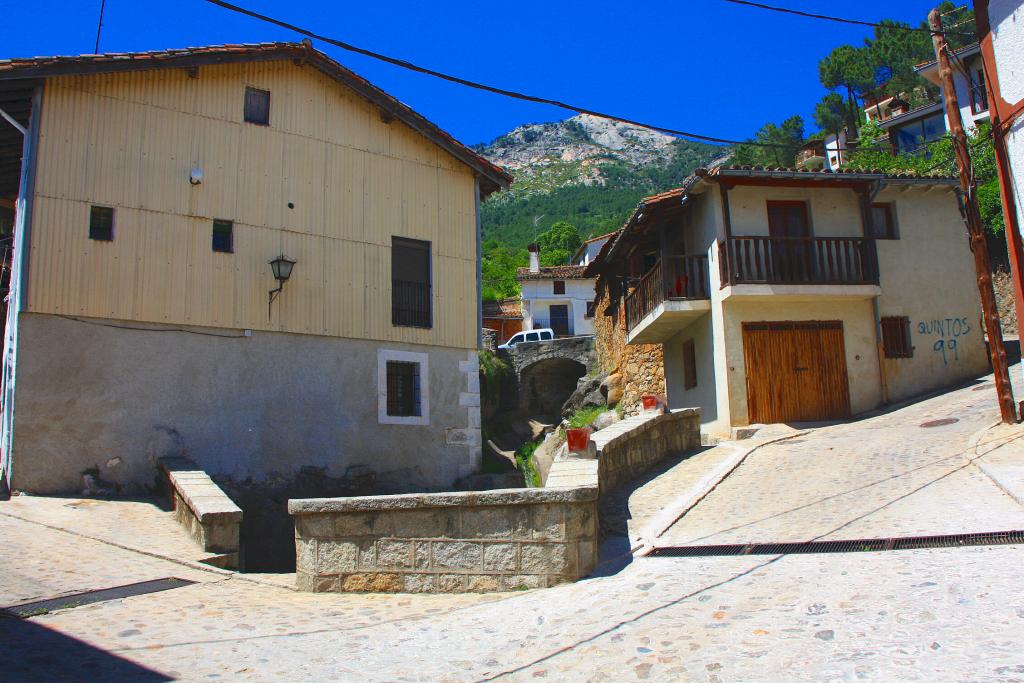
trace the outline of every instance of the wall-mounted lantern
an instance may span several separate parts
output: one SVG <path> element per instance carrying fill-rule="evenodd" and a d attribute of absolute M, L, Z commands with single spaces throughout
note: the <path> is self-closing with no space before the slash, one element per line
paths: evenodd
<path fill-rule="evenodd" d="M 271 316 L 271 307 L 274 300 L 282 290 L 285 282 L 289 279 L 294 265 L 296 261 L 282 254 L 269 262 L 274 277 L 278 284 L 276 288 L 269 291 L 268 296 L 268 320 Z"/>
<path fill-rule="evenodd" d="M 198 167 L 191 168 L 189 179 L 190 184 L 194 186 L 199 185 L 203 182 L 203 173 L 202 169 Z"/>

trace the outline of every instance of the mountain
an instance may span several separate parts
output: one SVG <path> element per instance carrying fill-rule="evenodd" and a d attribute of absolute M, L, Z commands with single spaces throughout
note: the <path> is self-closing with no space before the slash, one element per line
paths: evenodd
<path fill-rule="evenodd" d="M 567 221 L 575 225 L 584 238 L 612 231 L 620 227 L 641 197 L 677 186 L 697 167 L 707 165 L 728 153 L 728 149 L 679 139 L 644 128 L 582 114 L 562 121 L 521 126 L 485 145 L 477 145 L 476 150 L 491 161 L 508 169 L 516 178 L 509 190 L 492 195 L 480 208 L 484 240 L 493 248 L 498 246 L 520 249 L 557 221 Z"/>

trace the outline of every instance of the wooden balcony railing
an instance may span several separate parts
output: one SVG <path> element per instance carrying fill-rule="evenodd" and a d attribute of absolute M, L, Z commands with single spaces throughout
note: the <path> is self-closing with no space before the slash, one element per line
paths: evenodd
<path fill-rule="evenodd" d="M 745 236 L 731 238 L 719 244 L 719 250 L 722 286 L 741 284 L 879 284 L 877 254 L 874 240 L 861 238 L 836 238 L 806 237 L 786 238 Z"/>
<path fill-rule="evenodd" d="M 694 256 L 669 256 L 657 262 L 642 278 L 634 290 L 625 299 L 627 329 L 631 330 L 661 303 L 667 299 L 709 299 L 708 264 L 707 256 L 702 255 Z"/>

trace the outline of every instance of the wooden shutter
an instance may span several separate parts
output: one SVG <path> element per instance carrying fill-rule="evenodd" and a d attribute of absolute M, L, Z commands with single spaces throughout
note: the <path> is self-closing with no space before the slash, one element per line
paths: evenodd
<path fill-rule="evenodd" d="M 888 316 L 881 318 L 882 340 L 886 358 L 913 358 L 913 348 L 910 337 L 910 319 L 905 316 Z"/>
<path fill-rule="evenodd" d="M 682 347 L 684 370 L 684 388 L 688 390 L 696 387 L 698 383 L 697 378 L 695 351 L 695 345 L 692 339 L 684 342 Z"/>

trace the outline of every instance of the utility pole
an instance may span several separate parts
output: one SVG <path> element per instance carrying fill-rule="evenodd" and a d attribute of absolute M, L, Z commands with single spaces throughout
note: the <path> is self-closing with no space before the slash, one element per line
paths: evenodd
<path fill-rule="evenodd" d="M 942 28 L 941 15 L 938 9 L 933 9 L 928 15 L 944 98 L 945 108 L 960 178 L 963 212 L 969 235 L 971 249 L 974 255 L 978 286 L 982 303 L 984 324 L 988 338 L 1002 421 L 1006 423 L 1016 423 L 1017 417 L 992 281 L 987 246 L 983 231 L 969 149 L 954 85 L 948 45 Z"/>

